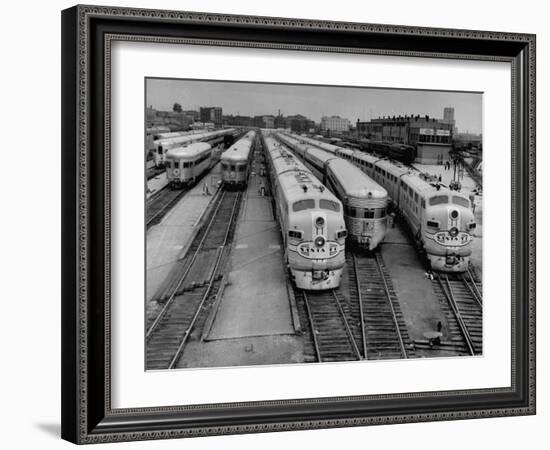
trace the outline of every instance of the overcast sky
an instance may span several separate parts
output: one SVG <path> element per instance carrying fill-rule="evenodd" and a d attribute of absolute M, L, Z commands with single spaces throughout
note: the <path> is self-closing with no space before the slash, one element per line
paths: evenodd
<path fill-rule="evenodd" d="M 197 109 L 201 106 L 221 106 L 224 114 L 253 116 L 258 115 L 276 115 L 279 109 L 283 115 L 302 114 L 317 122 L 325 115 L 337 115 L 347 118 L 352 122 L 385 116 L 419 114 L 439 118 L 443 118 L 443 107 L 454 106 L 456 126 L 460 132 L 482 133 L 482 94 L 478 93 L 414 90 L 300 85 L 255 83 L 183 80 L 148 79 L 146 85 L 146 104 L 158 110 L 171 110 L 174 103 L 180 103 L 183 109 Z"/>

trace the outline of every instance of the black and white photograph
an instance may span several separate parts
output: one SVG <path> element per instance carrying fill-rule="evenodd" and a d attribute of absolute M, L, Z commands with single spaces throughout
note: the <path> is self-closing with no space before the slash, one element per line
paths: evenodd
<path fill-rule="evenodd" d="M 347 86 L 160 78 L 145 78 L 144 170 L 145 222 L 145 370 L 343 362 L 367 363 L 379 360 L 466 357 L 483 357 L 483 92 L 402 89 L 371 86 Z"/>

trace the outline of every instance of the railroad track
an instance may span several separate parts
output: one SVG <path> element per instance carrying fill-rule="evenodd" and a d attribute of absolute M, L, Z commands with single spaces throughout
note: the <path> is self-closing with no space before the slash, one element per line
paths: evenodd
<path fill-rule="evenodd" d="M 433 281 L 434 289 L 446 316 L 449 328 L 450 342 L 444 343 L 446 347 L 450 348 L 460 355 L 482 355 L 482 313 L 483 313 L 481 284 L 468 269 L 464 274 L 447 274 L 441 273 L 436 275 Z"/>
<path fill-rule="evenodd" d="M 315 360 L 319 362 L 361 360 L 362 358 L 348 320 L 349 312 L 345 311 L 345 304 L 336 290 L 318 291 L 310 291 L 296 290 L 296 296 L 305 306 L 309 329 L 311 333 L 315 355 Z"/>
<path fill-rule="evenodd" d="M 357 255 L 348 253 L 348 274 L 350 283 L 351 311 L 354 321 L 358 324 L 355 334 L 357 340 L 361 342 L 362 356 L 368 359 L 405 359 L 414 356 L 413 345 L 409 337 L 407 327 L 402 314 L 398 298 L 393 288 L 390 275 L 379 253 L 377 252 L 371 255 Z"/>
<path fill-rule="evenodd" d="M 215 297 L 221 286 L 225 262 L 227 258 L 234 232 L 242 195 L 241 191 L 236 192 L 218 191 L 206 226 L 197 233 L 181 265 L 181 272 L 172 282 L 162 308 L 154 320 L 150 320 L 146 334 L 146 366 L 147 370 L 158 369 L 172 369 L 177 365 L 189 340 L 200 335 L 208 310 L 214 302 Z"/>
<path fill-rule="evenodd" d="M 184 196 L 188 189 L 173 190 L 168 187 L 165 187 L 149 199 L 146 205 L 146 225 L 147 229 L 151 226 L 157 224 L 172 207 Z"/>

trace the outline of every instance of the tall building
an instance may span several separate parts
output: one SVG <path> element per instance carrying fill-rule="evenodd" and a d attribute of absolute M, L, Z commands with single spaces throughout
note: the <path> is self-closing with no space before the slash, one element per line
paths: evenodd
<path fill-rule="evenodd" d="M 205 123 L 209 122 L 213 123 L 217 126 L 222 126 L 222 107 L 200 107 L 200 121 Z"/>
<path fill-rule="evenodd" d="M 442 121 L 444 123 L 450 124 L 454 135 L 457 131 L 456 129 L 456 125 L 455 121 L 454 114 L 455 111 L 453 107 L 445 107 L 444 109 L 444 113 Z"/>
<path fill-rule="evenodd" d="M 339 132 L 348 131 L 350 127 L 350 123 L 349 119 L 342 118 L 339 116 L 323 116 L 321 120 L 321 126 L 320 124 L 321 131 L 328 132 Z"/>

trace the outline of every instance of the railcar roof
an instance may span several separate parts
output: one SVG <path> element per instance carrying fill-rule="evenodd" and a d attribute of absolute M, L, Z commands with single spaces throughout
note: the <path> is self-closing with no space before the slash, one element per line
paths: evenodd
<path fill-rule="evenodd" d="M 281 188 L 284 191 L 286 200 L 292 203 L 298 200 L 314 198 L 331 200 L 341 204 L 341 203 L 307 168 L 288 148 L 287 146 L 276 141 L 273 136 L 267 136 L 265 141 L 271 160 Z"/>
<path fill-rule="evenodd" d="M 202 142 L 197 142 L 187 146 L 177 147 L 171 149 L 167 151 L 166 156 L 168 158 L 178 159 L 185 158 L 193 158 L 202 153 L 206 151 L 211 149 L 210 144 Z"/>
<path fill-rule="evenodd" d="M 224 129 L 226 130 L 221 130 L 194 134 L 158 140 L 156 142 L 163 145 L 170 144 L 180 144 L 184 145 L 189 142 L 198 140 L 202 140 L 219 136 L 230 134 L 235 129 Z"/>
<path fill-rule="evenodd" d="M 356 151 L 353 156 L 358 159 L 366 161 L 372 164 L 373 164 L 381 159 L 378 157 L 373 156 L 367 153 L 363 152 Z"/>
<path fill-rule="evenodd" d="M 322 150 L 306 142 L 300 140 L 301 137 L 291 136 L 285 135 L 281 133 L 276 133 L 278 137 L 286 143 L 292 144 L 300 148 L 304 152 L 306 151 L 313 156 L 318 159 L 323 163 L 332 158 L 335 158 L 336 156 L 332 154 Z"/>
<path fill-rule="evenodd" d="M 388 160 L 378 160 L 375 165 L 394 175 L 399 177 L 399 176 L 411 173 L 415 173 L 410 170 L 410 169 L 398 164 L 393 163 Z"/>
<path fill-rule="evenodd" d="M 419 177 L 418 173 L 414 172 L 408 175 L 407 175 L 402 178 L 412 189 L 420 194 L 426 198 L 429 198 L 436 195 L 447 195 L 458 196 L 468 200 L 468 197 L 464 194 L 447 188 L 442 186 L 438 191 L 437 186 Z"/>
<path fill-rule="evenodd" d="M 256 133 L 253 131 L 247 133 L 244 137 L 240 139 L 230 147 L 226 151 L 222 153 L 221 160 L 240 161 L 247 160 L 249 156 L 250 150 Z"/>
<path fill-rule="evenodd" d="M 339 157 L 323 150 L 314 147 L 308 146 L 309 150 L 308 149 L 308 154 L 309 154 L 324 164 L 328 161 L 332 160 L 336 160 L 340 159 Z"/>
<path fill-rule="evenodd" d="M 292 203 L 298 200 L 313 198 L 314 199 L 325 199 L 334 201 L 340 204 L 340 201 L 310 172 L 308 173 L 300 171 L 290 171 L 279 175 L 279 182 L 282 189 L 284 190 L 286 199 Z"/>
<path fill-rule="evenodd" d="M 299 171 L 310 174 L 310 170 L 291 152 L 289 151 L 287 147 L 274 141 L 270 142 L 266 141 L 270 157 L 273 165 L 273 169 L 277 175 L 281 174 L 288 171 Z"/>
<path fill-rule="evenodd" d="M 386 190 L 357 167 L 351 163 L 340 158 L 332 159 L 328 164 L 330 170 L 338 180 L 344 189 L 347 195 L 355 197 L 366 198 L 386 198 L 388 194 Z"/>

